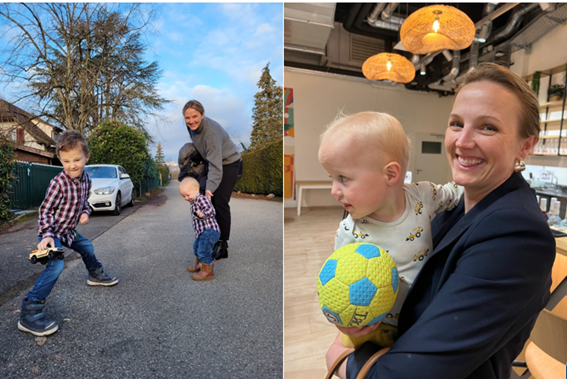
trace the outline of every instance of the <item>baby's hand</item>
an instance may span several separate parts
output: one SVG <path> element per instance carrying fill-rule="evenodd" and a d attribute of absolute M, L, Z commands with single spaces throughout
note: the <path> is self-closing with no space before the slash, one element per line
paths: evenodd
<path fill-rule="evenodd" d="M 197 216 L 200 218 L 204 218 L 204 214 L 200 211 L 196 211 Z"/>
<path fill-rule="evenodd" d="M 379 322 L 374 324 L 365 326 L 357 327 L 346 327 L 340 326 L 335 324 L 335 325 L 339 330 L 342 333 L 349 336 L 357 337 L 361 337 L 370 333 L 376 330 L 379 326 L 381 322 Z"/>
<path fill-rule="evenodd" d="M 55 247 L 54 241 L 53 238 L 48 237 L 43 239 L 38 243 L 37 247 L 39 252 L 40 251 L 44 250 L 50 245 L 52 246 L 50 247 Z"/>
<path fill-rule="evenodd" d="M 79 221 L 81 225 L 86 225 L 89 221 L 89 217 L 86 213 L 82 213 L 84 214 L 81 214 L 80 219 Z"/>

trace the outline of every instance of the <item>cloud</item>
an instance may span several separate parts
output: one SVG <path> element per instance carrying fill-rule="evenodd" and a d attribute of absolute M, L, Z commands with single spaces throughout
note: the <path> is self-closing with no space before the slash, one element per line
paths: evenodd
<path fill-rule="evenodd" d="M 199 100 L 205 108 L 205 114 L 221 124 L 229 134 L 234 143 L 240 146 L 241 141 L 248 147 L 252 126 L 252 105 L 246 99 L 239 97 L 226 89 L 213 87 L 201 84 L 191 87 L 184 82 L 178 81 L 159 91 L 161 95 L 173 101 L 163 113 L 169 120 L 150 131 L 155 137 L 157 147 L 157 142 L 161 142 L 162 148 L 168 161 L 176 161 L 179 149 L 190 140 L 181 111 L 184 104 L 191 99 Z M 151 154 L 155 154 L 155 148 Z"/>

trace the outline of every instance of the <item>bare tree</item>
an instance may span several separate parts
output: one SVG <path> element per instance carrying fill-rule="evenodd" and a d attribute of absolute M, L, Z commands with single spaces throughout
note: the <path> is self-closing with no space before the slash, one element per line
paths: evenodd
<path fill-rule="evenodd" d="M 29 98 L 36 100 L 41 109 L 37 116 L 43 116 L 68 129 L 75 129 L 86 135 L 101 122 L 108 119 L 117 119 L 138 128 L 148 136 L 144 121 L 156 111 L 162 109 L 167 100 L 158 95 L 155 87 L 162 73 L 156 62 L 146 63 L 142 57 L 146 48 L 141 41 L 142 33 L 149 28 L 154 17 L 154 11 L 149 4 L 69 3 L 5 3 L 0 6 L 0 22 L 6 23 L 11 38 L 5 52 L 6 57 L 2 63 L 5 73 L 13 81 L 25 83 L 27 90 L 18 100 Z"/>

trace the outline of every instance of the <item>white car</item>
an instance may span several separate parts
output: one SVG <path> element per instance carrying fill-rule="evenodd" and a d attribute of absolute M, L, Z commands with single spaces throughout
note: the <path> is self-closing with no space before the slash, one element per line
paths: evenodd
<path fill-rule="evenodd" d="M 84 170 L 89 176 L 92 182 L 92 189 L 88 200 L 93 211 L 112 211 L 114 215 L 119 215 L 121 210 L 122 206 L 127 205 L 134 206 L 134 187 L 129 175 L 124 168 L 118 165 L 101 164 L 95 165 L 87 165 Z"/>

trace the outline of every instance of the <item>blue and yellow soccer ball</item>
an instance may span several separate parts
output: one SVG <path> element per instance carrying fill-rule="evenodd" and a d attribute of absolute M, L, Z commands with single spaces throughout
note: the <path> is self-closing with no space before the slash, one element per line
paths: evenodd
<path fill-rule="evenodd" d="M 374 244 L 364 243 L 353 243 L 336 250 L 325 262 L 318 276 L 317 285 L 319 301 L 322 312 L 331 323 L 347 327 L 355 327 L 373 324 L 382 320 L 392 308 L 397 297 L 399 281 L 397 268 L 395 262 L 387 252 Z"/>

